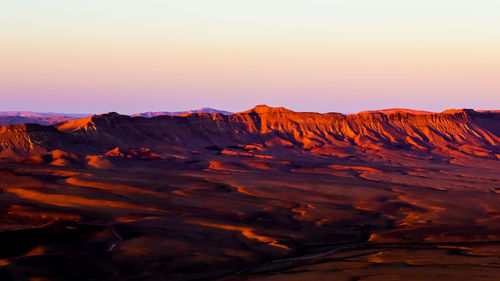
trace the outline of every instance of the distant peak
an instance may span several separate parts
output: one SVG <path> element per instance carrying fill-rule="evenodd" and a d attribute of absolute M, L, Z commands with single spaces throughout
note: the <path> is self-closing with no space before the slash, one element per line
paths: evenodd
<path fill-rule="evenodd" d="M 1 111 L 0 113 L 0 117 L 17 117 L 38 118 L 46 118 L 63 117 L 67 117 L 80 118 L 85 117 L 91 115 L 89 114 L 84 114 L 64 113 L 44 112 L 22 111 Z"/>
<path fill-rule="evenodd" d="M 204 107 L 199 109 L 194 110 L 182 111 L 171 112 L 165 111 L 151 112 L 153 111 L 147 112 L 139 113 L 131 115 L 131 117 L 142 117 L 151 118 L 153 117 L 166 115 L 167 116 L 178 116 L 182 115 L 200 113 L 217 114 L 221 114 L 228 115 L 233 114 L 232 112 L 221 110 L 216 109 L 208 107 Z"/>
<path fill-rule="evenodd" d="M 390 108 L 388 109 L 373 110 L 367 111 L 363 111 L 356 113 L 358 114 L 377 113 L 386 114 L 384 115 L 399 113 L 405 113 L 417 115 L 424 114 L 432 114 L 436 112 L 425 111 L 421 110 L 416 110 L 404 108 Z"/>
<path fill-rule="evenodd" d="M 277 112 L 293 112 L 283 107 L 270 107 L 266 105 L 258 105 L 246 112 L 264 113 Z"/>
<path fill-rule="evenodd" d="M 116 112 L 109 112 L 107 113 L 99 114 L 95 114 L 91 116 L 85 118 L 77 119 L 80 120 L 88 120 L 90 121 L 100 119 L 118 118 L 126 116 L 127 115 L 123 115 Z"/>
<path fill-rule="evenodd" d="M 270 109 L 272 108 L 264 104 L 260 104 L 262 105 L 257 105 L 253 108 L 257 110 L 258 109 Z"/>
<path fill-rule="evenodd" d="M 463 108 L 465 109 L 449 109 L 442 112 L 444 114 L 454 114 L 463 113 L 468 114 L 475 113 L 476 111 L 472 109 L 467 109 Z"/>
<path fill-rule="evenodd" d="M 122 115 L 116 112 L 109 112 L 107 113 L 102 114 L 100 115 L 96 115 L 99 116 L 122 116 Z"/>
<path fill-rule="evenodd" d="M 269 112 L 273 110 L 273 108 L 266 105 L 256 105 L 255 107 L 250 110 L 258 113 L 262 113 Z"/>

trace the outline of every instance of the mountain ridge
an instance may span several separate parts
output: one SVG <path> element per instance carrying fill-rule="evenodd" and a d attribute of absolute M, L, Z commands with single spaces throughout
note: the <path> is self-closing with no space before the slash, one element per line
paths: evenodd
<path fill-rule="evenodd" d="M 217 113 L 195 113 L 178 116 L 163 115 L 150 118 L 128 116 L 115 113 L 96 115 L 48 126 L 32 126 L 14 125 L 2 127 L 0 138 L 0 157 L 28 157 L 53 150 L 62 150 L 83 155 L 92 154 L 104 155 L 108 151 L 118 147 L 122 149 L 143 148 L 151 149 L 154 153 L 167 155 L 176 150 L 183 150 L 186 157 L 193 157 L 191 151 L 205 152 L 205 148 L 210 146 L 229 147 L 242 147 L 249 146 L 258 147 L 270 155 L 280 154 L 279 150 L 284 148 L 291 149 L 295 153 L 302 153 L 335 157 L 362 156 L 366 154 L 382 156 L 388 151 L 397 151 L 419 155 L 438 155 L 448 157 L 457 157 L 462 154 L 495 159 L 500 157 L 500 114 L 492 111 L 480 112 L 469 109 L 447 110 L 440 113 L 415 114 L 401 111 L 383 113 L 378 111 L 346 115 L 335 113 L 296 112 L 280 107 L 271 107 L 260 105 L 249 110 L 229 115 Z"/>
<path fill-rule="evenodd" d="M 61 113 L 43 112 L 21 111 L 0 111 L 0 126 L 8 125 L 23 124 L 30 123 L 44 125 L 51 125 L 64 122 L 75 120 L 87 116 L 86 114 L 77 114 Z"/>
<path fill-rule="evenodd" d="M 148 112 L 138 113 L 130 115 L 132 117 L 143 117 L 150 118 L 158 116 L 168 115 L 172 116 L 176 116 L 188 114 L 199 113 L 211 113 L 209 114 L 218 113 L 228 115 L 233 114 L 232 112 L 221 110 L 216 109 L 208 107 L 203 107 L 203 108 L 191 110 L 183 111 L 176 111 L 172 112 L 164 111 L 158 111 L 154 112 L 150 111 Z"/>
<path fill-rule="evenodd" d="M 89 115 L 87 114 L 81 114 L 67 113 L 45 112 L 22 111 L 0 111 L 0 117 L 5 117 L 9 116 L 14 117 L 14 116 L 19 117 L 35 118 L 46 117 L 66 117 L 81 118 Z"/>

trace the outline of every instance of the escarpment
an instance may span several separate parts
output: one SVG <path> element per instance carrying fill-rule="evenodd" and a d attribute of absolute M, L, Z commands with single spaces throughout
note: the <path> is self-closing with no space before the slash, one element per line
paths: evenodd
<path fill-rule="evenodd" d="M 229 115 L 201 113 L 189 114 L 181 116 L 133 117 L 112 113 L 92 116 L 51 126 L 44 126 L 31 124 L 0 127 L 0 157 L 27 156 L 58 149 L 74 153 L 105 153 L 117 147 L 124 149 L 139 148 L 148 148 L 159 154 L 168 152 L 173 147 L 194 151 L 215 145 L 223 148 L 231 146 L 236 147 L 255 146 L 265 148 L 272 153 L 273 149 L 290 149 L 307 153 L 333 155 L 363 154 L 368 151 L 401 150 L 449 155 L 450 151 L 483 157 L 500 158 L 500 114 L 496 112 L 479 112 L 472 110 L 449 110 L 441 113 L 419 112 L 404 110 L 394 110 L 367 112 L 349 115 L 330 113 L 295 112 L 284 108 L 273 108 L 262 105 L 246 111 Z"/>

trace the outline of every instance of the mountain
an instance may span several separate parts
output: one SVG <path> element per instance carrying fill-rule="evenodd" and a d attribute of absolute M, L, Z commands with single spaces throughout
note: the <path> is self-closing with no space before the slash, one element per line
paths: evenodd
<path fill-rule="evenodd" d="M 377 157 L 387 158 L 388 153 L 393 151 L 420 156 L 438 156 L 444 159 L 452 159 L 460 155 L 478 156 L 495 159 L 500 157 L 500 114 L 493 112 L 478 112 L 469 109 L 449 110 L 439 113 L 417 113 L 400 111 L 368 112 L 349 115 L 330 113 L 295 112 L 281 107 L 274 108 L 262 105 L 250 110 L 230 115 L 198 113 L 175 116 L 163 115 L 151 118 L 134 117 L 112 113 L 96 115 L 51 126 L 27 127 L 23 125 L 4 127 L 0 156 L 17 154 L 21 157 L 32 155 L 33 151 L 21 144 L 17 148 L 15 142 L 5 146 L 14 131 L 17 138 L 28 140 L 36 139 L 31 146 L 43 148 L 48 151 L 55 149 L 67 149 L 71 152 L 83 154 L 94 153 L 102 154 L 117 147 L 124 149 L 137 148 L 147 148 L 159 154 L 172 154 L 172 147 L 181 147 L 186 150 L 197 150 L 204 151 L 204 147 L 217 146 L 223 148 L 253 146 L 271 155 L 281 153 L 280 149 L 286 148 L 295 153 L 341 157 Z M 51 135 L 56 131 L 59 135 L 56 142 Z"/>
<path fill-rule="evenodd" d="M 497 280 L 500 243 L 500 112 L 453 109 L 438 113 L 396 109 L 373 111 L 355 114 L 296 112 L 284 108 L 261 105 L 246 111 L 228 115 L 217 113 L 195 113 L 178 116 L 134 117 L 113 113 L 90 116 L 52 125 L 22 124 L 0 126 L 0 280 L 229 280 L 456 280 Z"/>
<path fill-rule="evenodd" d="M 139 113 L 131 115 L 133 117 L 145 117 L 149 118 L 159 116 L 165 115 L 172 116 L 177 116 L 186 114 L 201 113 L 206 113 L 213 114 L 218 113 L 228 115 L 232 114 L 232 112 L 231 112 L 220 110 L 215 109 L 207 107 L 206 107 L 198 109 L 186 111 L 170 112 L 149 112 Z"/>
<path fill-rule="evenodd" d="M 0 117 L 21 117 L 32 118 L 53 117 L 62 116 L 64 117 L 81 118 L 89 115 L 87 114 L 82 114 L 64 113 L 44 112 L 20 111 L 2 111 L 4 112 L 0 112 Z"/>
<path fill-rule="evenodd" d="M 42 113 L 27 111 L 7 111 L 3 112 L 0 112 L 0 126 L 9 125 L 19 124 L 32 123 L 44 125 L 50 125 L 58 123 L 65 122 L 73 120 L 87 116 L 88 115 L 82 114 L 74 114 L 52 113 Z"/>
<path fill-rule="evenodd" d="M 421 114 L 431 114 L 436 112 L 423 111 L 421 110 L 415 110 L 404 108 L 389 108 L 391 109 L 386 109 L 370 111 L 363 111 L 358 113 L 358 114 L 369 113 L 376 113 L 376 112 L 384 114 L 401 113 Z"/>

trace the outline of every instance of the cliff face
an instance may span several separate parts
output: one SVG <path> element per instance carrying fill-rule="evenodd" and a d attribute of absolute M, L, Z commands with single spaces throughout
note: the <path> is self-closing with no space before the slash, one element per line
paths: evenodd
<path fill-rule="evenodd" d="M 0 134 L 2 157 L 19 154 L 36 154 L 43 150 L 60 149 L 78 153 L 98 152 L 103 153 L 117 147 L 128 148 L 147 147 L 158 153 L 164 152 L 173 146 L 191 150 L 198 150 L 214 145 L 219 147 L 252 145 L 270 151 L 276 148 L 289 148 L 305 153 L 340 156 L 390 150 L 397 150 L 448 155 L 457 152 L 483 157 L 500 158 L 500 114 L 495 112 L 478 112 L 471 110 L 451 110 L 440 113 L 416 113 L 393 110 L 386 112 L 368 112 L 350 115 L 335 113 L 320 114 L 316 113 L 295 112 L 282 108 L 273 108 L 265 106 L 258 106 L 250 110 L 230 115 L 214 114 L 193 114 L 182 116 L 160 116 L 152 118 L 132 117 L 112 113 L 84 118 L 52 126 L 19 125 L 1 127 Z"/>
<path fill-rule="evenodd" d="M 58 131 L 57 129 L 51 126 L 44 126 L 36 124 L 21 124 L 17 125 L 9 125 L 0 127 L 0 158 L 8 158 L 25 157 L 44 153 L 50 150 L 65 148 L 71 143 L 67 135 Z"/>
<path fill-rule="evenodd" d="M 495 158 L 500 156 L 500 114 L 490 112 L 482 113 L 471 110 L 452 110 L 441 113 L 415 114 L 404 112 L 392 112 L 385 114 L 379 112 L 344 115 L 333 113 L 328 114 L 308 113 L 297 113 L 281 108 L 258 107 L 250 111 L 238 114 L 234 117 L 248 121 L 242 123 L 250 123 L 248 131 L 258 134 L 268 141 L 273 138 L 277 138 L 287 141 L 300 148 L 310 150 L 314 152 L 326 154 L 340 148 L 352 148 L 364 150 L 402 149 L 424 151 L 435 153 L 447 154 L 451 151 L 460 151 L 475 155 Z"/>

